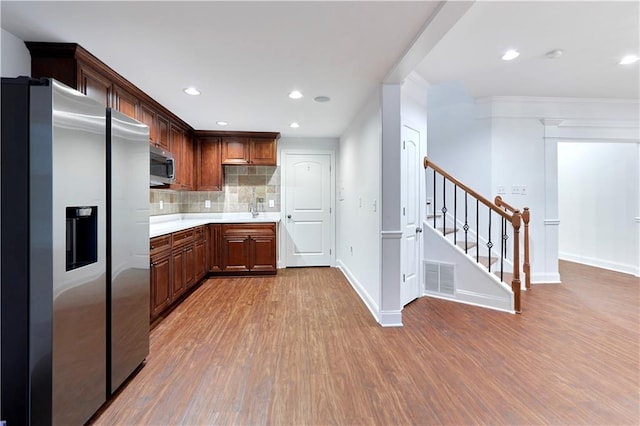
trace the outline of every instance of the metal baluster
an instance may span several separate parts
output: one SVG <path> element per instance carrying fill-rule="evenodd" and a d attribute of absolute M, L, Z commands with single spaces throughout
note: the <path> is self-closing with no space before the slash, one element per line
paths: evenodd
<path fill-rule="evenodd" d="M 443 215 L 443 225 L 442 231 L 443 229 L 443 235 L 447 236 L 446 235 L 446 215 L 447 211 L 446 202 L 446 178 L 443 174 L 443 206 L 441 210 Z"/>
<path fill-rule="evenodd" d="M 465 232 L 465 254 L 468 254 L 468 232 L 469 228 L 468 223 L 468 208 L 467 206 L 468 194 L 465 190 L 465 222 L 463 228 Z"/>
<path fill-rule="evenodd" d="M 476 199 L 476 248 L 476 262 L 479 263 L 479 201 L 480 200 Z"/>
<path fill-rule="evenodd" d="M 454 245 L 458 244 L 457 243 L 457 185 L 454 185 L 454 236 Z"/>
<path fill-rule="evenodd" d="M 488 240 L 487 244 L 488 252 L 488 271 L 491 272 L 491 249 L 493 246 L 493 244 L 491 240 L 491 210 L 489 207 L 488 233 Z"/>
<path fill-rule="evenodd" d="M 502 217 L 501 224 L 501 233 L 502 237 L 501 242 L 501 257 L 500 262 L 501 260 L 500 267 L 500 281 L 504 281 L 503 277 L 504 259 L 504 248 L 506 240 L 505 239 L 505 223 L 506 219 Z"/>
<path fill-rule="evenodd" d="M 437 217 L 436 210 L 436 199 L 437 201 L 436 192 L 436 171 L 434 168 L 433 173 L 433 226 L 435 231 L 436 227 L 436 215 Z"/>

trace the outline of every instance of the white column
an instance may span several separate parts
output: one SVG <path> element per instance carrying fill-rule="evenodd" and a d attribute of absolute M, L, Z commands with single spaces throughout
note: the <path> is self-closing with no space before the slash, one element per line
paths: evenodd
<path fill-rule="evenodd" d="M 382 167 L 382 196 L 381 211 L 382 215 L 381 238 L 381 280 L 380 315 L 379 321 L 382 326 L 402 326 L 401 285 L 401 244 L 402 240 L 401 217 L 401 84 L 382 84 L 382 153 L 381 157 Z"/>
<path fill-rule="evenodd" d="M 544 242 L 545 248 L 544 253 L 544 276 L 532 276 L 532 281 L 550 283 L 559 283 L 561 280 L 558 268 L 559 246 L 559 226 L 560 224 L 558 206 L 558 183 L 557 136 L 558 126 L 564 121 L 555 119 L 543 119 L 541 121 L 544 126 L 544 140 L 545 162 L 544 179 L 545 193 L 544 226 Z"/>

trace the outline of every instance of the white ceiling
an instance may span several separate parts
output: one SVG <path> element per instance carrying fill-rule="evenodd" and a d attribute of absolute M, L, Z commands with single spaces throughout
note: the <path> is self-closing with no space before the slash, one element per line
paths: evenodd
<path fill-rule="evenodd" d="M 77 42 L 197 129 L 279 131 L 285 136 L 338 137 L 366 100 L 400 60 L 439 7 L 439 1 L 390 2 L 312 2 L 308 1 L 288 2 L 17 2 L 1 1 L 1 27 L 25 41 Z M 476 2 L 415 70 L 432 84 L 459 80 L 473 96 L 526 96 L 639 98 L 639 63 L 624 68 L 616 64 L 624 53 L 639 53 L 639 2 L 483 2 Z M 499 60 L 506 48 L 518 48 L 522 55 L 511 63 Z M 564 48 L 566 54 L 555 60 L 545 58 L 544 53 L 555 48 Z M 196 85 L 203 94 L 193 98 L 182 93 L 183 87 Z M 294 102 L 286 94 L 295 88 L 306 96 Z M 332 97 L 329 103 L 312 102 L 318 94 Z M 215 124 L 218 119 L 230 122 L 226 129 Z M 300 129 L 288 128 L 292 121 L 300 122 Z"/>

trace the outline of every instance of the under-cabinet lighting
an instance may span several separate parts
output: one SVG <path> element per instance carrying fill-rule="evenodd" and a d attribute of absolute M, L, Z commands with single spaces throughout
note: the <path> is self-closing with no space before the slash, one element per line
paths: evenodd
<path fill-rule="evenodd" d="M 228 124 L 228 122 L 224 121 L 217 121 L 216 124 L 220 126 L 227 126 Z"/>
<path fill-rule="evenodd" d="M 300 127 L 299 123 L 295 122 L 294 122 L 290 124 L 290 127 L 293 128 L 298 128 Z"/>
<path fill-rule="evenodd" d="M 502 60 L 509 61 L 514 59 L 518 57 L 519 56 L 519 52 L 517 50 L 511 49 L 512 50 L 508 50 L 503 54 L 502 59 Z"/>
<path fill-rule="evenodd" d="M 201 94 L 201 93 L 197 88 L 193 87 L 189 87 L 182 90 L 189 95 L 196 96 Z"/>

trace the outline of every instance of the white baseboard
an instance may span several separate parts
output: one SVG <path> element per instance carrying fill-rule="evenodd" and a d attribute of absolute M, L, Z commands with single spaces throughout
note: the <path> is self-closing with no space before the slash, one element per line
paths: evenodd
<path fill-rule="evenodd" d="M 505 309 L 494 306 L 490 306 L 482 303 L 477 303 L 470 300 L 466 300 L 454 297 L 448 297 L 441 294 L 432 293 L 428 292 L 424 292 L 424 296 L 429 297 L 436 298 L 469 305 L 479 307 L 486 309 L 488 309 L 514 314 L 516 312 L 512 309 Z M 486 294 L 482 296 L 487 297 Z M 459 291 L 456 292 L 459 293 Z"/>
<path fill-rule="evenodd" d="M 633 275 L 640 276 L 640 267 L 636 265 L 625 264 L 583 256 L 560 252 L 559 255 L 559 259 L 573 262 L 609 270 Z"/>
<path fill-rule="evenodd" d="M 380 311 L 380 320 L 379 322 L 381 326 L 386 327 L 403 327 L 402 319 L 402 315 L 401 311 Z"/>
<path fill-rule="evenodd" d="M 352 287 L 354 289 L 371 313 L 378 323 L 382 324 L 382 320 L 380 317 L 378 304 L 372 299 L 364 287 L 355 277 L 348 268 L 339 258 L 336 262 L 336 266 L 343 274 Z"/>
<path fill-rule="evenodd" d="M 531 278 L 531 284 L 537 284 L 535 285 L 544 284 L 560 284 L 561 282 L 560 273 L 532 273 Z"/>

